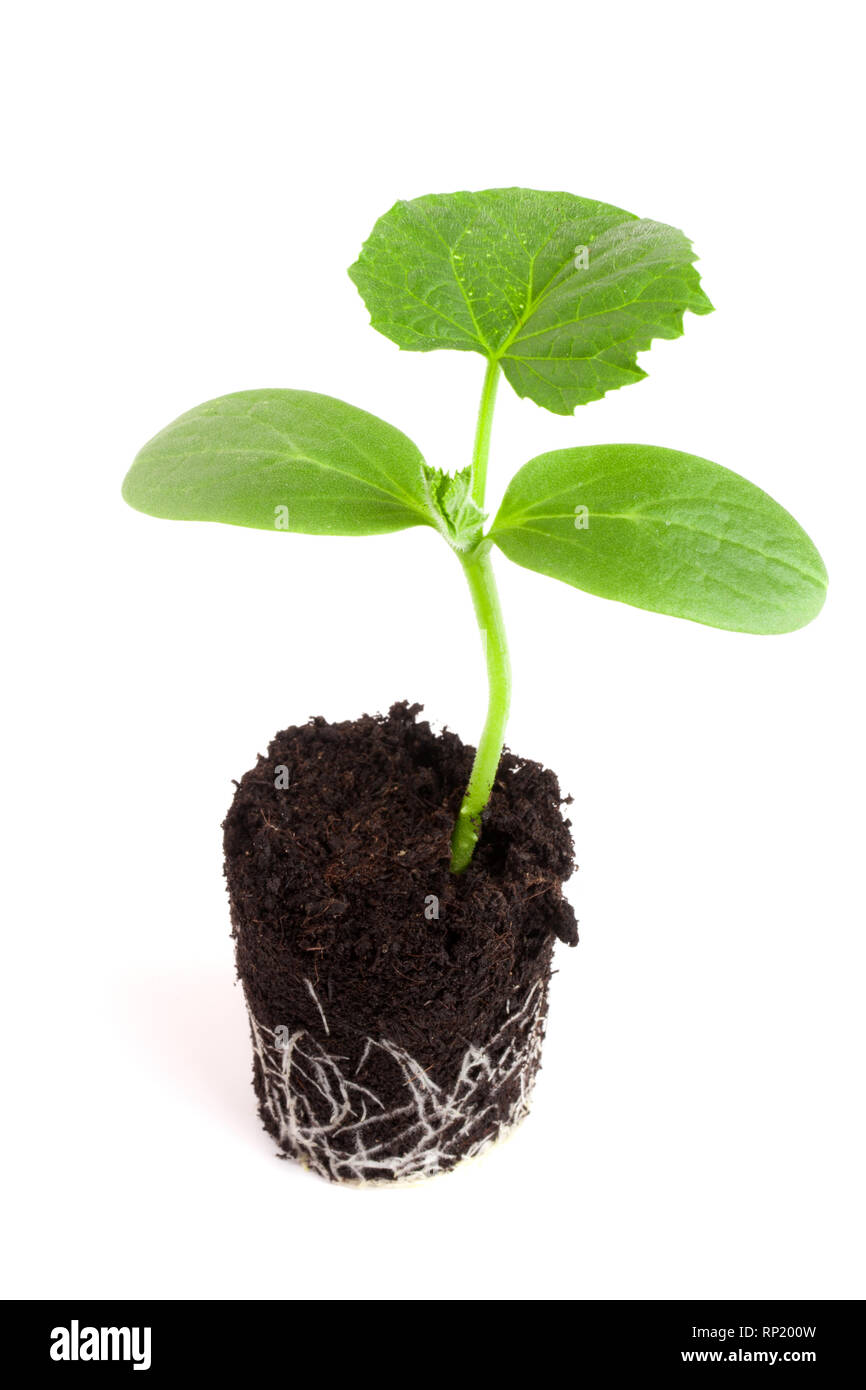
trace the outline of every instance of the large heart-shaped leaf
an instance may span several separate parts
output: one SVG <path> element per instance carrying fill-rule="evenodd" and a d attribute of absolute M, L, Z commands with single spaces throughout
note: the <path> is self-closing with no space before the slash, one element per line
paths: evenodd
<path fill-rule="evenodd" d="M 516 392 L 561 415 L 647 374 L 636 364 L 636 354 L 650 347 L 652 339 L 680 337 L 686 309 L 700 315 L 712 311 L 693 264 L 695 254 L 683 233 L 667 225 L 638 218 L 620 208 L 568 194 L 513 188 L 428 196 L 398 203 L 378 221 L 349 273 L 366 302 L 375 328 L 409 351 L 445 348 L 476 351 L 499 363 Z"/>
<path fill-rule="evenodd" d="M 122 495 L 131 506 L 155 516 L 189 520 L 217 521 L 250 527 L 332 535 L 378 534 L 435 522 L 428 506 L 422 456 L 412 441 L 388 423 L 340 400 L 307 391 L 273 389 L 238 392 L 206 402 L 176 419 L 140 450 L 124 482 Z"/>
<path fill-rule="evenodd" d="M 538 456 L 522 467 L 511 481 L 490 532 L 497 545 L 516 563 L 603 597 L 725 629 L 762 634 L 783 633 L 803 626 L 817 615 L 824 601 L 828 576 L 815 546 L 791 515 L 764 492 L 735 473 L 702 458 L 667 449 L 638 445 L 602 445 L 562 450 Z"/>

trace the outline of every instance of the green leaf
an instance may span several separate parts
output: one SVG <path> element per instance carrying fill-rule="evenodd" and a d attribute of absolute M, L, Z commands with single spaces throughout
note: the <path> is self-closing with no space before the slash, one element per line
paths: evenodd
<path fill-rule="evenodd" d="M 707 460 L 673 450 L 641 445 L 606 445 L 570 449 L 540 455 L 526 464 L 512 479 L 489 535 L 514 562 L 596 595 L 720 628 L 762 634 L 787 632 L 803 626 L 817 615 L 824 601 L 828 578 L 821 557 L 799 524 L 772 498 L 742 477 Z"/>
<path fill-rule="evenodd" d="M 425 465 L 424 470 L 430 506 L 436 517 L 438 528 L 455 550 L 464 551 L 473 547 L 480 540 L 486 515 L 471 498 L 472 468 L 468 467 L 453 475 L 447 473 L 440 469 Z"/>
<path fill-rule="evenodd" d="M 712 310 L 693 265 L 696 256 L 683 232 L 602 203 L 568 194 L 512 188 L 428 196 L 395 204 L 376 224 L 350 274 L 370 311 L 372 325 L 404 349 L 424 351 L 439 348 L 476 351 L 499 363 L 517 393 L 560 415 L 647 375 L 636 363 L 636 354 L 650 347 L 652 339 L 680 337 L 686 309 L 702 315 Z"/>
<path fill-rule="evenodd" d="M 204 403 L 167 426 L 139 452 L 123 484 L 123 496 L 131 506 L 152 515 L 176 519 L 225 522 L 241 526 L 330 535 L 381 534 L 421 524 L 436 525 L 428 505 L 421 452 L 404 434 L 380 419 L 340 400 L 306 391 L 272 389 L 239 392 Z"/>

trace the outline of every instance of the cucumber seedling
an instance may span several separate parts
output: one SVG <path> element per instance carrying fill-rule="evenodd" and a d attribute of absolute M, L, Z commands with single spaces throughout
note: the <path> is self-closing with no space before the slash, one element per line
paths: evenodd
<path fill-rule="evenodd" d="M 450 349 L 479 353 L 486 363 L 471 463 L 451 475 L 426 463 L 416 445 L 395 427 L 341 400 L 299 389 L 248 390 L 216 398 L 186 413 L 144 446 L 125 479 L 123 494 L 132 507 L 159 517 L 327 535 L 374 535 L 422 525 L 437 529 L 463 567 L 485 650 L 490 704 L 452 839 L 451 870 L 459 875 L 472 859 L 504 746 L 512 680 L 492 559 L 494 546 L 517 564 L 606 598 L 724 629 L 759 634 L 785 633 L 809 622 L 822 607 L 828 578 L 819 554 L 796 520 L 759 488 L 722 466 L 673 449 L 634 444 L 579 446 L 541 454 L 525 464 L 510 481 L 499 511 L 488 525 L 485 497 L 494 408 L 501 375 L 520 396 L 562 415 L 645 376 L 636 359 L 655 339 L 681 336 L 685 311 L 703 315 L 712 309 L 694 266 L 695 254 L 684 233 L 610 205 L 568 194 L 512 188 L 429 196 L 398 203 L 378 221 L 349 273 L 363 297 L 375 328 L 407 351 Z"/>
<path fill-rule="evenodd" d="M 540 454 L 518 469 L 492 521 L 484 508 L 496 391 L 503 375 L 518 394 L 559 415 L 644 376 L 635 359 L 653 340 L 682 334 L 684 312 L 709 313 L 687 237 L 670 227 L 570 194 L 501 189 L 400 201 L 378 221 L 350 272 L 377 329 L 407 351 L 454 348 L 486 359 L 477 428 L 466 466 L 449 473 L 427 463 L 416 445 L 395 427 L 340 400 L 302 390 L 248 390 L 208 402 L 176 420 L 142 449 L 123 484 L 127 502 L 157 516 L 326 535 L 372 535 L 423 525 L 437 531 L 463 567 L 481 634 L 489 685 L 489 709 L 476 751 L 452 733 L 414 722 L 419 707 L 396 703 L 388 714 L 329 725 L 320 717 L 282 731 L 238 784 L 224 827 L 225 867 L 237 964 L 251 1023 L 254 1085 L 264 1126 L 283 1151 L 332 1181 L 399 1182 L 445 1171 L 512 1131 L 525 1117 L 540 1062 L 555 939 L 575 946 L 578 923 L 561 887 L 573 870 L 573 847 L 555 774 L 503 750 L 512 682 L 493 561 L 495 548 L 518 564 L 605 598 L 740 632 L 777 633 L 800 627 L 817 615 L 827 579 L 818 552 L 793 518 L 759 488 L 717 464 L 671 449 L 633 444 L 574 447 Z"/>

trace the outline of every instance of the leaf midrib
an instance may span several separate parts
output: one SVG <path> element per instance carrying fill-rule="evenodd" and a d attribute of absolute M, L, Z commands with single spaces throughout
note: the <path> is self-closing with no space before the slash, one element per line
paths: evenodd
<path fill-rule="evenodd" d="M 353 474 L 350 470 L 298 453 L 282 459 L 278 458 L 264 466 L 279 467 L 288 462 L 306 464 L 354 481 L 413 511 L 427 524 L 433 524 L 422 508 L 400 489 L 394 493 L 364 477 Z M 187 450 L 182 453 L 163 453 L 162 457 L 173 462 L 176 467 L 182 465 L 188 458 L 201 456 L 229 458 L 238 454 L 254 454 L 262 458 L 262 449 L 232 447 L 228 448 L 210 448 L 202 450 Z M 235 472 L 234 477 L 244 479 L 252 474 L 242 469 Z"/>
<path fill-rule="evenodd" d="M 669 520 L 650 518 L 634 513 L 611 513 L 597 512 L 590 508 L 588 514 L 590 518 L 620 520 L 639 524 L 661 526 L 666 530 L 672 527 L 715 540 L 721 544 L 733 546 L 788 569 L 821 588 L 827 588 L 823 577 L 802 569 L 790 560 L 774 555 L 736 539 L 720 535 L 675 519 Z M 517 526 L 510 525 L 498 527 L 494 524 L 490 534 L 495 540 L 497 531 L 522 531 L 540 535 L 563 544 L 570 542 L 573 538 L 550 532 L 543 528 L 522 523 Z M 573 520 L 575 513 L 571 512 L 541 516 L 532 520 Z"/>
<path fill-rule="evenodd" d="M 374 468 L 386 478 L 394 490 L 389 493 L 388 489 L 365 478 L 358 477 L 347 470 L 309 457 L 300 450 L 294 438 L 262 413 L 254 414 L 256 406 L 270 404 L 266 399 L 254 402 L 249 410 L 236 414 L 221 413 L 213 416 L 197 416 L 191 423 L 196 423 L 200 420 L 218 419 L 242 424 L 248 422 L 268 429 L 287 444 L 293 452 L 291 456 L 293 461 L 305 462 L 351 478 L 388 496 L 402 498 L 411 509 L 426 519 L 426 514 L 415 499 L 388 473 L 382 463 L 361 446 L 356 437 L 348 441 Z M 253 448 L 237 447 L 229 450 L 209 449 L 193 452 L 193 454 L 209 454 L 233 452 L 256 453 L 261 451 Z M 328 429 L 345 441 L 347 437 L 344 430 L 333 420 L 328 420 Z M 417 459 L 420 475 L 423 461 L 419 453 Z"/>

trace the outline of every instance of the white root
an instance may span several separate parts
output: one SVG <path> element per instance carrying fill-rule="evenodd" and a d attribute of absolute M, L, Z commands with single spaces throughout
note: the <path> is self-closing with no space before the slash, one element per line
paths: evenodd
<path fill-rule="evenodd" d="M 384 1039 L 367 1038 L 353 1077 L 347 1076 L 348 1059 L 329 1052 L 304 1028 L 284 1038 L 257 1021 L 248 1008 L 254 1049 L 264 1083 L 263 1107 L 272 1122 L 281 1147 L 321 1175 L 339 1181 L 369 1182 L 403 1180 L 431 1176 L 452 1167 L 457 1160 L 475 1155 L 516 1126 L 526 1115 L 541 1053 L 546 989 L 537 981 L 517 1008 L 509 1000 L 507 1020 L 485 1046 L 471 1045 L 463 1055 L 456 1080 L 448 1091 L 436 1084 L 406 1050 Z M 403 1075 L 406 1103 L 388 1111 L 380 1098 L 357 1079 L 375 1048 L 388 1055 Z M 504 1116 L 498 1116 L 498 1094 L 514 1079 L 518 1089 Z M 304 982 L 321 1015 L 326 1037 L 331 1034 L 324 1011 L 309 979 Z M 480 1132 L 480 1137 L 466 1143 L 468 1136 Z"/>

